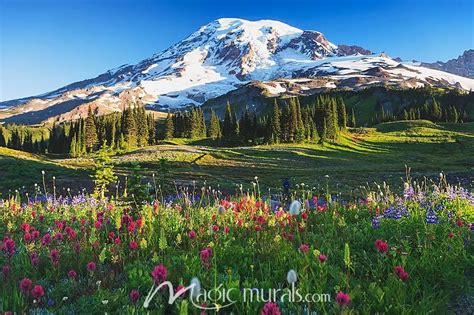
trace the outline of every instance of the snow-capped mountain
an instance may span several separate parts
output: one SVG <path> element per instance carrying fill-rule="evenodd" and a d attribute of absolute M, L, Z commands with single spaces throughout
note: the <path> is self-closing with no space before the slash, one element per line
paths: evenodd
<path fill-rule="evenodd" d="M 439 70 L 451 73 L 470 78 L 474 78 L 474 49 L 470 49 L 465 51 L 458 58 L 449 60 L 446 62 L 438 61 L 434 63 L 426 63 L 422 62 L 421 66 L 425 67 Z"/>
<path fill-rule="evenodd" d="M 272 96 L 289 92 L 288 79 L 300 85 L 299 93 L 324 89 L 343 88 L 357 89 L 372 85 L 393 85 L 399 87 L 415 87 L 427 84 L 448 87 L 456 87 L 468 90 L 474 87 L 474 80 L 435 70 L 424 68 L 412 63 L 400 63 L 384 54 L 374 54 L 358 46 L 336 45 L 327 40 L 322 33 L 315 31 L 304 31 L 281 22 L 269 20 L 252 21 L 225 18 L 214 21 L 200 28 L 189 36 L 166 50 L 134 65 L 125 65 L 109 71 L 94 78 L 74 83 L 43 95 L 8 101 L 0 103 L 0 120 L 35 123 L 53 118 L 59 122 L 86 116 L 88 105 L 92 105 L 97 115 L 121 110 L 125 104 L 124 100 L 139 101 L 159 109 L 176 108 L 191 105 L 197 105 L 254 81 L 262 81 Z M 282 79 L 288 80 L 282 85 Z"/>

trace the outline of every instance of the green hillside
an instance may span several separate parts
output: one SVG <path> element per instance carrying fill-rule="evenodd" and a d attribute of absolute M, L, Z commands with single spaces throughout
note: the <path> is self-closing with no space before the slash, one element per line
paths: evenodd
<path fill-rule="evenodd" d="M 212 147 L 212 142 L 207 139 L 172 139 L 161 144 L 140 149 L 113 157 L 117 172 L 122 176 L 129 174 L 131 165 L 136 162 L 141 165 L 143 174 L 151 181 L 151 174 L 158 172 L 160 159 L 165 158 L 168 162 L 172 179 L 178 183 L 191 184 L 193 180 L 202 181 L 232 190 L 241 184 L 250 189 L 252 180 L 258 175 L 261 187 L 279 187 L 283 179 L 287 178 L 310 185 L 322 187 L 327 184 L 325 175 L 329 175 L 329 182 L 332 188 L 348 194 L 352 188 L 369 183 L 385 181 L 394 186 L 399 186 L 405 171 L 405 165 L 411 167 L 415 176 L 427 176 L 435 179 L 441 171 L 447 172 L 449 179 L 462 182 L 468 188 L 474 178 L 474 123 L 456 124 L 438 124 L 422 121 L 400 121 L 379 124 L 371 128 L 351 128 L 346 132 L 342 133 L 337 142 L 323 145 L 312 143 L 268 145 L 249 147 Z M 0 148 L 0 191 L 4 192 L 12 187 L 30 186 L 42 180 L 41 171 L 45 170 L 50 181 L 54 174 L 63 187 L 71 186 L 77 189 L 92 186 L 91 179 L 87 175 L 93 166 L 92 159 L 52 159 L 8 149 Z"/>

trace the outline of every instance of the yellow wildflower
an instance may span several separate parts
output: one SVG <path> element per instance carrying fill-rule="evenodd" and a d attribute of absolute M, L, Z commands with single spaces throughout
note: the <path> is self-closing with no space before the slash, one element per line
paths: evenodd
<path fill-rule="evenodd" d="M 146 249 L 147 247 L 147 240 L 144 238 L 142 238 L 140 242 L 140 246 L 142 249 Z"/>
<path fill-rule="evenodd" d="M 182 238 L 181 234 L 177 234 L 176 238 L 176 242 L 177 244 L 181 244 L 182 240 Z"/>

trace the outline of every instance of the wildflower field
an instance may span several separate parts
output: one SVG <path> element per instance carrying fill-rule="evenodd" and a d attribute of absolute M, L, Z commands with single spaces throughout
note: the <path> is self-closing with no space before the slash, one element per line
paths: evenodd
<path fill-rule="evenodd" d="M 274 195 L 261 192 L 256 177 L 253 191 L 227 195 L 211 187 L 187 187 L 180 189 L 172 196 L 160 196 L 157 192 L 142 203 L 93 197 L 85 194 L 61 196 L 45 186 L 27 199 L 18 194 L 0 202 L 0 263 L 1 269 L 0 310 L 7 314 L 102 314 L 106 313 L 137 314 L 345 314 L 352 313 L 429 314 L 470 313 L 474 264 L 474 199 L 470 192 L 447 183 L 442 175 L 438 183 L 418 183 L 407 180 L 403 194 L 397 196 L 386 187 L 377 187 L 361 198 L 343 201 L 328 192 L 317 192 L 304 185 Z"/>

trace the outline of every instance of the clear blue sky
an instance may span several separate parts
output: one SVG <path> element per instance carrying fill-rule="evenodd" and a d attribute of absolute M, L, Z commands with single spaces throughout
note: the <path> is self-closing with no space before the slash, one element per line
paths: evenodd
<path fill-rule="evenodd" d="M 107 70 L 126 63 L 135 63 L 164 49 L 187 36 L 200 26 L 220 17 L 235 17 L 253 20 L 260 19 L 273 19 L 282 21 L 299 28 L 322 31 L 332 43 L 356 44 L 377 52 L 384 51 L 395 57 L 427 61 L 446 60 L 456 57 L 465 50 L 473 47 L 473 0 L 405 0 L 401 1 L 381 0 L 364 1 L 296 0 L 268 0 L 201 1 L 81 0 L 72 1 L 64 0 L 0 0 L 0 101 L 43 93 L 73 82 L 95 76 Z"/>

